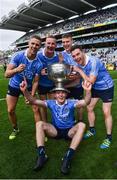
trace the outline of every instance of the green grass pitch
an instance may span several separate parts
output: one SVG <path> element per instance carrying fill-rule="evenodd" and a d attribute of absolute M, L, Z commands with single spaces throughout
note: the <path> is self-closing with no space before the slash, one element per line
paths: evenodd
<path fill-rule="evenodd" d="M 33 114 L 30 106 L 25 105 L 23 97 L 20 98 L 16 109 L 20 131 L 18 136 L 14 141 L 9 141 L 8 137 L 12 130 L 11 125 L 8 119 L 7 109 L 5 100 L 0 100 L 0 179 L 116 179 L 117 177 L 117 71 L 110 71 L 111 74 L 114 80 L 115 84 L 115 95 L 113 104 L 112 108 L 113 122 L 113 139 L 111 148 L 107 150 L 103 150 L 99 149 L 99 145 L 105 137 L 105 133 L 106 133 L 105 129 L 104 120 L 101 108 L 101 100 L 97 105 L 95 110 L 96 116 L 96 136 L 91 138 L 87 140 L 83 140 L 80 145 L 75 154 L 72 163 L 72 167 L 70 175 L 65 176 L 60 173 L 61 159 L 65 152 L 69 144 L 69 142 L 62 140 L 57 140 L 49 139 L 46 143 L 46 147 L 47 153 L 49 157 L 49 160 L 46 165 L 41 171 L 37 172 L 33 172 L 33 167 L 35 163 L 36 157 L 35 127 L 34 122 Z M 8 83 L 8 79 L 5 79 L 3 74 L 4 74 L 2 67 L 0 70 L 0 99 L 5 98 Z M 85 121 L 87 124 L 87 114 L 85 111 Z M 49 112 L 47 117 L 50 117 Z"/>

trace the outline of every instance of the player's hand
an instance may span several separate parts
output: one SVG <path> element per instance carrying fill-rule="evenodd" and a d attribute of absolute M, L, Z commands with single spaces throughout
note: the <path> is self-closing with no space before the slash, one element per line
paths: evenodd
<path fill-rule="evenodd" d="M 47 75 L 47 68 L 43 68 L 41 71 L 41 75 Z"/>
<path fill-rule="evenodd" d="M 72 71 L 77 73 L 78 71 L 79 73 L 79 67 L 75 66 L 72 66 Z"/>
<path fill-rule="evenodd" d="M 86 80 L 82 82 L 82 86 L 84 90 L 89 91 L 91 90 L 92 86 L 92 85 L 88 80 L 87 82 Z"/>
<path fill-rule="evenodd" d="M 73 66 L 70 66 L 70 72 L 67 76 L 67 79 L 70 80 L 75 80 L 79 77 L 77 77 L 77 72 L 73 70 Z"/>
<path fill-rule="evenodd" d="M 62 53 L 59 53 L 58 58 L 59 56 L 59 61 L 61 64 L 64 60 Z"/>
<path fill-rule="evenodd" d="M 76 80 L 77 78 L 77 74 L 75 73 L 71 73 L 67 75 L 67 79 L 70 80 Z"/>
<path fill-rule="evenodd" d="M 30 104 L 27 98 L 25 97 L 24 96 L 25 102 L 28 106 Z"/>
<path fill-rule="evenodd" d="M 26 65 L 24 64 L 20 64 L 16 69 L 19 74 L 21 72 L 25 69 Z"/>
<path fill-rule="evenodd" d="M 26 92 L 25 91 L 27 88 L 27 83 L 25 78 L 23 82 L 22 80 L 22 83 L 20 85 L 20 89 L 22 92 Z"/>

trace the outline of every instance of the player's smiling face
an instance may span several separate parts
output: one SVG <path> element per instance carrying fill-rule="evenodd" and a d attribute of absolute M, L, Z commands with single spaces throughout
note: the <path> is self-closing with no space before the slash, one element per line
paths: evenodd
<path fill-rule="evenodd" d="M 30 39 L 29 44 L 29 50 L 32 55 L 36 54 L 39 49 L 41 45 L 41 41 L 35 38 L 31 38 L 33 39 Z"/>
<path fill-rule="evenodd" d="M 65 91 L 56 91 L 55 93 L 55 97 L 59 105 L 60 104 L 64 104 L 65 100 L 66 100 L 67 94 Z"/>
<path fill-rule="evenodd" d="M 70 52 L 72 45 L 73 42 L 71 37 L 66 37 L 68 38 L 62 38 L 62 40 L 63 48 L 68 52 Z"/>
<path fill-rule="evenodd" d="M 78 49 L 73 50 L 71 53 L 74 60 L 79 64 L 83 66 L 85 65 L 85 56 L 84 51 L 83 53 L 80 49 L 76 48 Z"/>
<path fill-rule="evenodd" d="M 46 54 L 53 54 L 55 50 L 56 46 L 56 39 L 54 38 L 46 38 L 45 47 Z"/>

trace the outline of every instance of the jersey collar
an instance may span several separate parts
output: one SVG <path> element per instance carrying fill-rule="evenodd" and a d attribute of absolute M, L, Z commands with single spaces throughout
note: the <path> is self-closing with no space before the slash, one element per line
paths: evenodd
<path fill-rule="evenodd" d="M 85 65 L 80 67 L 84 68 L 88 63 L 89 61 L 89 56 L 87 55 L 85 55 Z"/>
<path fill-rule="evenodd" d="M 36 57 L 32 60 L 30 60 L 27 55 L 28 51 L 28 49 L 26 49 L 24 54 L 26 58 L 29 62 L 31 62 L 37 59 L 37 54 Z"/>
<path fill-rule="evenodd" d="M 55 101 L 56 105 L 57 105 L 61 107 L 67 104 L 67 100 L 65 100 L 65 103 L 61 105 L 59 104 L 58 104 L 57 100 Z"/>
<path fill-rule="evenodd" d="M 42 51 L 42 55 L 46 57 L 49 59 L 56 57 L 57 55 L 57 54 L 54 50 L 54 55 L 50 58 L 49 58 L 45 55 L 45 48 L 43 48 Z"/>

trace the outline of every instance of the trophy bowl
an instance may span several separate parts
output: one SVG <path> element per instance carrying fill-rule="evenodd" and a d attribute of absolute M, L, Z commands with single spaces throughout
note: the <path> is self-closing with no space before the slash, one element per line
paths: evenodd
<path fill-rule="evenodd" d="M 50 65 L 49 65 L 47 69 L 48 74 L 48 78 L 55 82 L 56 87 L 63 87 L 64 83 L 68 81 L 67 76 L 69 73 L 70 75 L 70 66 L 62 63 L 55 63 Z"/>

